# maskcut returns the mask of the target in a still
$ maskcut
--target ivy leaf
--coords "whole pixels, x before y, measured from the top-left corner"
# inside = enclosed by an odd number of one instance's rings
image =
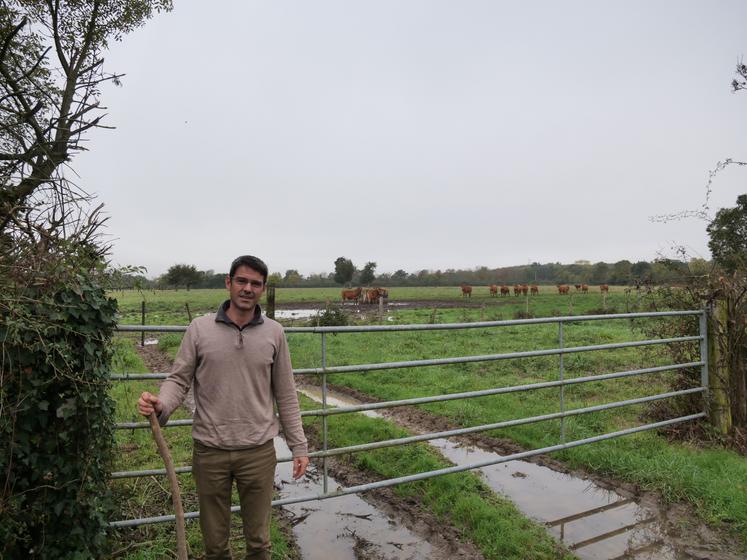
[[[73,398],[68,398],[61,406],[57,408],[56,414],[58,418],[62,418],[65,419],[71,417],[77,410],[76,400],[73,396]]]

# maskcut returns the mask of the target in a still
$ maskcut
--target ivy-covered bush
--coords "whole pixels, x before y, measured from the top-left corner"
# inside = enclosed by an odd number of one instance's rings
[[[115,323],[116,301],[107,297],[102,285],[102,265],[89,258],[61,258],[47,258],[30,266],[3,268],[0,292],[0,471],[2,490],[0,501],[0,558],[98,558],[106,553],[106,529],[111,510],[111,502],[107,485],[113,441],[113,403],[108,395],[111,339]]]

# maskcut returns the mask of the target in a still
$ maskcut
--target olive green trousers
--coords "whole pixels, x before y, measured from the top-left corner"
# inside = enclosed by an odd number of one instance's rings
[[[196,483],[200,510],[200,525],[203,537],[206,560],[228,560],[232,559],[229,544],[231,513],[230,514],[232,486],[235,479],[239,496],[247,560],[271,560],[271,546],[269,533],[276,457],[273,441],[269,441],[257,447],[239,450],[225,450],[212,448],[195,441],[193,455],[193,476]]]

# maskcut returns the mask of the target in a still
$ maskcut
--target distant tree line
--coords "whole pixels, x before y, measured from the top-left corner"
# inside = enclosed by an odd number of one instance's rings
[[[376,274],[376,262],[368,262],[359,270],[350,259],[339,257],[335,262],[335,272],[304,275],[295,269],[288,269],[283,273],[275,272],[270,275],[268,282],[280,287],[389,286],[451,286],[463,283],[477,285],[500,284],[532,284],[547,285],[564,284],[657,285],[678,283],[690,275],[707,273],[712,263],[703,259],[680,260],[672,259],[660,259],[652,262],[623,260],[612,263],[579,261],[572,264],[550,263],[539,263],[497,268],[480,267],[472,269],[421,270],[410,272],[401,269],[394,272]],[[164,274],[152,280],[137,274],[123,275],[118,284],[123,288],[165,289],[224,288],[226,272],[217,273],[213,270],[199,271],[194,265],[175,264]]]

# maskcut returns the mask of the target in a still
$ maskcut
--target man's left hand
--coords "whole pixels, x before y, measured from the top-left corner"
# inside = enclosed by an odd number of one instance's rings
[[[309,459],[308,456],[303,456],[299,457],[293,457],[293,480],[297,479],[304,475],[305,472],[309,463]]]

